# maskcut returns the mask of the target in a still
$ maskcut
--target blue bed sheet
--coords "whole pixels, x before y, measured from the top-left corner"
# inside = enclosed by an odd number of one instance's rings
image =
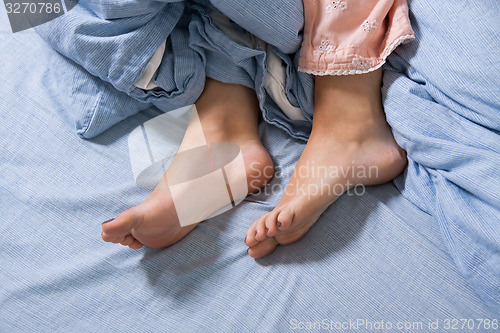
[[[493,0],[475,4],[462,1],[451,4],[437,4],[427,0],[409,1],[416,40],[400,48],[389,58],[383,88],[385,109],[397,141],[408,153],[410,163],[405,178],[399,179],[398,188],[420,208],[435,217],[451,255],[462,273],[481,296],[493,308],[500,308],[500,182],[498,174],[500,138],[500,77],[495,74],[500,66],[500,49],[496,36],[500,27],[498,2]],[[37,28],[37,32],[54,48],[99,78],[116,88],[116,94],[99,93],[99,103],[89,112],[77,112],[77,124],[90,124],[78,130],[82,136],[91,137],[141,109],[134,102],[152,103],[166,111],[194,102],[203,88],[205,75],[226,82],[239,83],[256,89],[264,120],[286,131],[293,138],[305,140],[310,130],[310,121],[290,121],[266,93],[264,86],[266,71],[265,52],[263,48],[251,49],[234,42],[218,29],[211,16],[211,10],[218,9],[239,25],[268,43],[282,58],[287,74],[285,89],[291,102],[302,109],[308,120],[312,118],[312,77],[296,72],[297,49],[300,44],[302,20],[302,1],[270,2],[261,0],[234,6],[233,2],[213,0],[179,1],[149,1],[99,2],[82,0],[72,11],[53,21]],[[167,37],[168,46],[155,79],[162,89],[146,92],[133,86],[157,46]],[[88,91],[85,100],[94,100],[92,92],[97,90],[77,76],[89,75],[76,70],[72,80],[63,80],[62,86],[79,86],[66,96],[76,96],[77,92]],[[55,70],[73,73],[74,64],[65,59],[53,63]],[[105,105],[115,105],[119,111],[109,110]],[[121,107],[128,98],[131,108]],[[114,96],[118,103],[110,103],[109,96]]]
[[[135,185],[128,155],[127,136],[137,126],[161,112],[153,107],[126,119],[92,140],[83,140],[75,134],[74,112],[60,92],[61,78],[52,65],[64,60],[31,30],[13,34],[9,30],[4,9],[0,7],[0,171],[0,231],[0,332],[106,332],[135,331],[148,332],[197,331],[276,332],[326,328],[366,331],[399,326],[429,331],[433,326],[444,332],[451,319],[471,319],[477,331],[490,331],[479,319],[498,320],[498,241],[498,100],[492,76],[440,58],[430,59],[425,47],[437,38],[426,29],[441,22],[435,15],[425,20],[427,1],[410,1],[419,43],[401,48],[392,59],[384,80],[384,93],[387,115],[399,143],[409,152],[410,166],[394,183],[368,188],[364,195],[344,196],[331,206],[301,242],[279,248],[270,256],[257,260],[247,257],[243,234],[252,221],[275,207],[304,145],[279,128],[261,124],[261,137],[281,172],[261,194],[250,196],[238,207],[201,224],[180,242],[166,249],[134,251],[100,241],[100,223],[147,198],[148,193]],[[498,58],[485,55],[477,49],[464,50],[472,53],[469,67],[498,66]],[[458,15],[453,24],[464,26],[463,19]],[[475,74],[475,85],[465,80]],[[447,77],[446,85],[441,80],[442,74]]]

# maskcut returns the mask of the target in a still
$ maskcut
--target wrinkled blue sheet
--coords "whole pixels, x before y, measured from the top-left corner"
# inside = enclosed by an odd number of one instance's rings
[[[487,1],[475,5],[462,0],[453,4],[433,3],[426,1],[412,0],[410,4],[413,24],[417,42],[402,46],[390,60],[384,80],[384,103],[388,121],[392,127],[397,141],[408,153],[409,165],[405,178],[397,183],[402,193],[418,206],[436,218],[449,251],[457,266],[475,289],[492,308],[500,313],[500,77],[500,44],[495,34],[500,28],[500,4],[496,1]]]
[[[0,214],[1,218],[0,259],[0,331],[118,331],[122,330],[159,331],[216,329],[222,331],[289,331],[300,322],[329,320],[342,323],[350,320],[427,322],[438,320],[442,328],[447,318],[499,318],[499,198],[498,185],[499,79],[494,70],[500,66],[495,37],[497,3],[460,7],[466,4],[448,5],[413,0],[409,3],[418,42],[399,48],[388,64],[383,89],[386,112],[399,143],[407,150],[410,162],[407,171],[392,184],[371,188],[362,196],[345,196],[329,209],[303,240],[256,262],[247,256],[241,235],[253,220],[274,207],[304,145],[275,127],[263,125],[260,134],[282,172],[267,188],[275,193],[252,196],[235,209],[200,225],[181,242],[167,249],[132,251],[99,241],[100,222],[143,200],[148,194],[134,185],[126,143],[129,131],[159,113],[153,108],[129,118],[92,140],[83,141],[74,134],[74,110],[65,103],[71,98],[60,96],[61,78],[53,66],[67,61],[44,44],[32,30],[12,35],[0,8],[1,93],[0,98]],[[438,16],[450,11],[455,8],[454,17],[444,20]],[[478,17],[482,20],[467,21],[464,16]],[[460,52],[446,52],[458,48]]]
[[[164,111],[169,111],[195,102],[201,93],[207,76],[220,81],[244,85],[256,89],[264,119],[300,139],[307,139],[311,128],[310,121],[289,122],[265,90],[266,56],[265,46],[252,49],[234,42],[218,29],[209,12],[217,9],[238,24],[235,28],[241,31],[249,30],[255,36],[266,42],[283,61],[287,74],[287,82],[283,88],[291,104],[302,109],[309,120],[312,116],[312,76],[297,72],[298,50],[301,42],[303,21],[302,0],[284,1],[237,2],[224,0],[204,1],[140,1],[136,0],[112,1],[81,0],[71,11],[57,19],[36,28],[37,32],[55,49],[82,67],[90,74],[112,85],[115,89],[96,82],[92,85],[106,90],[116,103],[122,104],[126,94],[135,100],[128,103],[129,108],[120,111],[120,116],[108,117],[108,106],[95,107],[95,103],[88,104],[87,100],[97,98],[88,95],[92,87],[78,87],[79,76],[89,76],[63,64],[55,67],[64,75],[72,74],[68,86],[78,86],[73,93],[85,96],[75,121],[80,135],[87,138],[94,137],[126,117],[134,114],[152,104]],[[167,39],[166,51],[154,79],[161,89],[145,91],[134,86],[143,73],[147,64],[160,45]],[[95,117],[100,118],[99,122],[90,122]]]
[[[409,1],[417,41],[399,48],[390,58],[384,81],[384,93],[387,116],[399,144],[407,150],[410,162],[405,179],[399,183],[400,189],[425,211],[436,217],[451,255],[464,275],[491,306],[500,308],[500,180],[498,176],[500,140],[500,78],[497,73],[500,67],[500,49],[495,32],[500,28],[498,3],[492,0],[473,5],[464,1],[448,4],[435,4],[425,0]],[[309,120],[312,116],[312,78],[296,71],[297,50],[300,45],[302,24],[301,1],[264,1],[237,3],[230,1],[201,1],[189,2],[141,1],[129,0],[118,3],[111,1],[82,1],[71,12],[37,30],[53,47],[98,77],[139,101],[151,103],[166,111],[194,102],[202,90],[205,75],[222,81],[242,84],[256,89],[260,101],[264,119],[299,139],[306,139],[310,129],[310,122],[289,121],[263,89],[265,72],[265,51],[245,48],[233,42],[214,26],[209,10],[219,10],[238,24],[271,45],[287,65],[287,95],[293,105],[301,107]],[[132,86],[161,42],[168,37],[168,47],[156,80],[163,90],[146,92]],[[84,112],[85,119],[99,119],[83,137],[96,135],[130,114],[110,117],[113,113],[102,107],[93,111],[92,118]],[[139,111],[132,107],[130,113]]]
[[[0,33],[0,54],[9,66],[0,66],[1,87],[0,102],[0,278],[0,332],[173,332],[215,331],[228,332],[291,332],[307,325],[348,325],[360,319],[358,331],[371,331],[374,323],[404,324],[438,322],[442,328],[445,320],[455,318],[492,319],[496,316],[477,295],[455,265],[441,236],[437,220],[403,197],[393,184],[370,188],[361,196],[344,196],[326,211],[320,220],[300,242],[279,248],[270,256],[256,261],[248,257],[243,240],[246,229],[254,219],[271,210],[278,201],[304,145],[277,128],[262,124],[261,136],[280,171],[262,194],[249,197],[236,208],[201,224],[179,243],[166,249],[137,251],[100,241],[101,223],[146,198],[149,192],[136,187],[133,177],[127,143],[128,135],[134,128],[161,112],[153,107],[121,122],[95,139],[83,140],[75,134],[71,112],[59,98],[57,77],[49,64],[58,56],[32,32]]]

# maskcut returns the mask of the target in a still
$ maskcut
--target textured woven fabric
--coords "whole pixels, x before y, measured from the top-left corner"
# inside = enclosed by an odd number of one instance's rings
[[[87,91],[79,80],[88,75],[79,72],[80,67],[71,68],[65,59],[55,59],[64,63],[54,66],[67,78],[64,84],[77,94],[82,102],[68,106],[76,109],[78,114],[75,118],[78,133],[85,138],[94,137],[123,119],[140,111],[153,104],[165,112],[194,103],[201,93],[207,76],[225,82],[245,85],[256,89],[264,120],[277,126],[296,138],[307,140],[311,127],[310,121],[291,121],[281,111],[265,90],[266,50],[262,48],[251,48],[237,43],[227,36],[215,25],[209,12],[217,10],[236,22],[239,30],[246,29],[269,45],[286,66],[287,78],[284,90],[291,105],[302,109],[307,119],[311,119],[313,110],[312,99],[313,80],[308,74],[297,72],[298,50],[302,39],[303,13],[301,1],[255,1],[236,4],[232,1],[209,1],[183,2],[126,0],[122,1],[103,1],[81,0],[74,9],[57,19],[36,28],[37,32],[56,50],[78,65],[84,68],[93,76],[109,84],[100,84],[95,78]],[[143,74],[150,59],[164,40],[167,40],[166,50],[154,80],[160,89],[147,91],[137,88],[134,84]],[[128,108],[114,108],[115,103],[119,106],[127,104]],[[134,101],[124,102],[124,94]],[[103,90],[99,95],[92,94],[96,90]]]
[[[304,145],[279,128],[262,123],[261,135],[277,166],[276,178],[260,194],[252,196],[233,210],[201,224],[179,243],[167,249],[134,251],[100,241],[100,223],[145,199],[149,193],[136,187],[128,157],[127,136],[137,126],[161,112],[155,107],[126,119],[94,139],[86,141],[74,134],[74,117],[79,105],[68,90],[63,90],[62,68],[71,72],[75,65],[56,53],[32,31],[11,34],[4,10],[0,5],[0,78],[0,220],[0,332],[131,331],[227,331],[248,332],[291,331],[308,322],[346,323],[360,319],[369,322],[422,322],[423,331],[438,319],[441,331],[447,319],[498,319],[499,299],[499,157],[500,107],[498,97],[500,57],[497,38],[499,6],[496,1],[439,3],[426,0],[413,0],[409,4],[416,41],[400,47],[389,57],[384,78],[383,94],[386,113],[398,143],[408,151],[409,167],[393,184],[369,188],[363,196],[343,196],[329,208],[301,242],[278,248],[272,255],[256,261],[247,256],[243,241],[245,229],[257,218],[275,207]],[[94,82],[97,90],[100,80],[84,79],[79,85]],[[375,331],[364,325],[359,330]],[[109,91],[119,91],[109,83]]]
[[[128,331],[151,332],[291,332],[307,325],[344,325],[363,319],[366,325],[379,323],[422,323],[424,332],[429,322],[439,320],[440,328],[448,318],[480,318],[493,319],[494,315],[477,295],[456,267],[441,236],[437,219],[423,211],[402,196],[393,184],[370,188],[361,196],[344,196],[326,211],[320,220],[302,240],[292,245],[280,247],[268,257],[257,260],[248,257],[243,240],[246,229],[254,219],[271,210],[278,201],[304,145],[273,126],[262,124],[261,135],[277,166],[276,178],[260,194],[251,196],[234,209],[201,224],[179,243],[166,249],[134,251],[115,244],[104,243],[100,238],[101,222],[144,200],[149,194],[135,185],[129,159],[127,141],[129,133],[143,122],[161,113],[153,108],[123,121],[93,140],[83,140],[75,134],[68,110],[58,98],[58,78],[47,63],[59,55],[51,50],[31,31],[14,35],[1,33],[0,52],[7,66],[1,66],[0,141],[0,231],[0,332],[119,332]],[[360,325],[358,331],[373,331],[370,326]],[[424,191],[419,198],[428,203]]]
[[[403,193],[421,208],[436,217],[449,252],[464,275],[480,295],[499,313],[500,307],[500,180],[498,173],[500,162],[500,78],[497,73],[500,68],[500,46],[494,34],[500,27],[500,21],[496,18],[500,11],[500,4],[495,1],[488,1],[481,4],[458,3],[453,5],[414,0],[409,4],[417,41],[397,48],[385,75],[383,92],[387,118],[392,127],[397,141],[408,153],[410,161],[406,177],[397,184]],[[451,14],[444,18],[439,15],[446,12]]]
[[[389,55],[397,46],[414,38],[408,14],[407,0],[371,0],[367,1],[351,0],[318,0],[312,1],[304,0],[304,10],[305,18],[304,35],[299,64],[301,70],[316,75],[348,75],[366,73],[377,69],[382,66]]]

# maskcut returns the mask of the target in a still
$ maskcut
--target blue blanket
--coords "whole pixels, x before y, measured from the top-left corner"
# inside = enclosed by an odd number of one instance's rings
[[[281,247],[268,257],[256,261],[247,256],[242,236],[251,222],[275,206],[302,150],[301,132],[294,129],[303,127],[280,118],[280,127],[261,124],[261,135],[281,173],[259,195],[251,196],[236,208],[201,224],[179,243],[166,249],[133,251],[100,241],[100,223],[146,198],[148,193],[135,185],[129,163],[127,135],[141,123],[159,114],[163,92],[150,101],[142,101],[102,73],[86,71],[83,64],[57,54],[32,31],[11,34],[6,20],[0,19],[0,52],[3,60],[0,70],[0,211],[2,236],[0,240],[0,332],[42,331],[46,332],[89,331],[198,331],[209,330],[245,332],[292,331],[302,328],[356,327],[362,331],[373,331],[373,325],[413,325],[413,329],[436,327],[443,331],[452,319],[473,319],[476,330],[487,331],[478,319],[498,319],[500,292],[499,168],[499,77],[495,74],[499,64],[497,39],[499,5],[492,1],[472,5],[467,2],[440,4],[423,0],[409,2],[417,41],[397,49],[386,66],[383,91],[386,113],[399,144],[408,151],[409,165],[405,173],[390,184],[367,189],[363,196],[342,196],[299,243]],[[308,79],[302,79],[290,68],[290,101],[310,102]],[[74,134],[75,121],[93,128],[95,135],[113,124],[118,123],[92,140],[82,140]],[[84,44],[90,42],[83,27],[77,31]],[[54,31],[57,20],[38,28]],[[101,63],[117,58],[101,52]],[[266,98],[260,106],[273,104]],[[283,58],[296,60],[283,51]],[[84,99],[94,93],[98,98]],[[1,5],[0,17],[6,17]],[[60,41],[66,35],[59,31]]]
[[[266,70],[266,54],[265,45],[254,49],[239,44],[228,37],[216,26],[210,14],[212,10],[219,10],[232,20],[237,29],[246,33],[245,27],[255,36],[266,42],[283,61],[287,74],[287,80],[284,89],[291,104],[302,109],[310,120],[312,116],[312,78],[307,74],[297,72],[298,50],[302,37],[303,15],[301,1],[268,1],[235,3],[231,1],[148,1],[127,0],[118,2],[82,0],[68,13],[46,24],[36,28],[38,33],[55,49],[82,68],[75,71],[73,62],[54,65],[62,77],[70,75],[61,91],[71,89],[72,106],[75,98],[80,101],[79,112],[75,119],[78,133],[87,139],[96,136],[119,121],[153,104],[165,112],[194,103],[201,93],[207,76],[223,82],[241,84],[256,89],[264,119],[300,139],[306,140],[310,132],[310,121],[304,121],[289,122],[263,87]],[[133,85],[142,76],[147,64],[160,45],[166,39],[168,44],[161,65],[154,78],[161,89],[145,91]],[[108,105],[125,104],[127,108],[119,110]],[[90,85],[79,85],[80,81],[92,81]],[[96,97],[95,90],[100,92]]]
[[[392,127],[397,141],[408,153],[409,165],[404,178],[399,179],[397,184],[402,193],[423,210],[434,216],[439,224],[443,238],[457,266],[482,298],[496,311],[500,312],[500,118],[500,45],[495,35],[500,26],[497,16],[500,12],[500,4],[495,1],[487,1],[480,5],[472,5],[463,1],[454,5],[438,4],[415,0],[410,3],[416,38],[416,42],[399,48],[387,67],[384,83],[385,108],[388,121]]]
[[[419,0],[410,2],[413,26],[417,35],[416,41],[397,50],[386,67],[383,90],[388,121],[392,127],[397,141],[408,153],[410,163],[405,175],[398,183],[400,190],[422,209],[436,217],[451,255],[464,275],[491,306],[500,308],[500,180],[498,176],[500,138],[500,77],[495,73],[499,70],[500,48],[495,37],[500,24],[497,18],[499,4],[492,0],[480,5],[460,4],[446,5]],[[57,50],[100,78],[138,101],[152,103],[164,111],[193,103],[202,91],[205,75],[221,81],[247,85],[257,91],[264,118],[268,123],[276,125],[295,138],[307,139],[311,122],[288,120],[264,90],[265,50],[250,49],[232,41],[214,25],[210,16],[210,10],[219,10],[235,22],[239,29],[245,29],[266,42],[280,55],[287,67],[287,96],[292,104],[301,107],[310,120],[312,116],[312,77],[296,71],[297,50],[300,43],[302,22],[301,1],[265,1],[237,3],[230,1],[167,2],[163,1],[140,2],[131,0],[119,3],[83,1],[69,13],[38,29],[39,33]],[[158,91],[144,91],[133,86],[158,45],[168,37],[168,45],[161,67],[155,79],[162,89]],[[108,116],[113,113],[103,107],[76,121],[85,125],[79,134],[89,137],[97,134],[140,109],[131,107],[122,117]],[[93,119],[97,127],[87,126],[87,119]],[[468,17],[482,17],[479,21]]]

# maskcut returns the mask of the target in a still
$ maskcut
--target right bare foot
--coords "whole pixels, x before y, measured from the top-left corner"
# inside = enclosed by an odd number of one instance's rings
[[[196,105],[206,142],[229,142],[238,145],[243,157],[249,192],[256,191],[265,185],[272,177],[272,170],[273,166],[271,158],[259,139],[257,130],[259,110],[255,93],[251,90],[242,86],[221,83],[207,78],[205,89]],[[123,212],[113,219],[104,223],[102,237],[104,241],[121,244],[137,250],[145,245],[154,248],[159,248],[172,245],[181,239],[198,225],[194,224],[181,227],[168,184],[167,171],[151,195],[142,203]],[[195,136],[200,134],[188,128],[180,148],[200,140]]]
[[[380,93],[381,70],[369,74],[339,77],[320,77],[316,79],[315,111],[311,136],[297,164],[281,200],[273,210],[255,221],[253,225],[247,230],[245,242],[249,248],[248,253],[251,257],[258,258],[269,254],[279,245],[286,245],[297,241],[303,237],[326,209],[346,191],[357,185],[374,185],[388,182],[401,173],[406,165],[406,153],[395,142],[391,129],[385,119]]]

